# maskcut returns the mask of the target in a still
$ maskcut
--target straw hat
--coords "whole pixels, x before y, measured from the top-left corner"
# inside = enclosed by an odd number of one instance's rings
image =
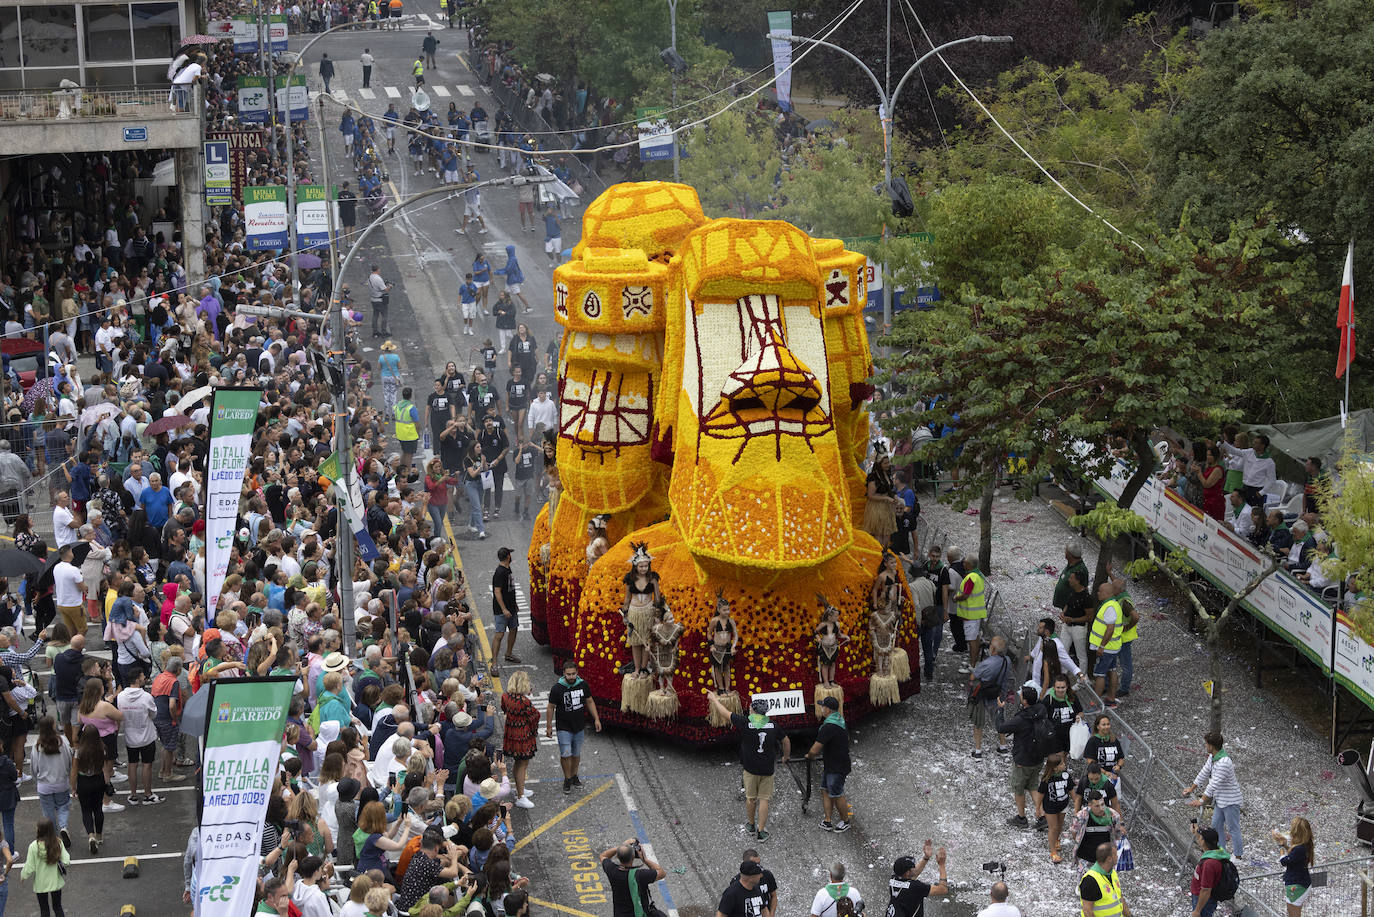
[[[386,340],[380,347],[381,351],[390,353],[398,351],[398,347],[393,340]]]

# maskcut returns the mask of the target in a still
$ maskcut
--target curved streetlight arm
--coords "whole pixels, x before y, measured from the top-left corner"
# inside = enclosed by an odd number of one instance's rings
[[[822,46],[842,54],[858,65],[873,83],[880,101],[883,105],[885,110],[889,107],[887,103],[887,97],[882,84],[873,72],[861,59],[845,48],[821,39],[775,32],[769,32],[765,37],[775,40],[783,40],[794,43],[804,43]]]
[[[950,41],[936,47],[925,53],[913,63],[899,81],[891,96],[892,108],[894,109],[903,87],[909,79],[925,61],[950,47],[966,43],[1005,43],[1014,41],[1013,36],[1000,36],[976,35]],[[888,117],[893,117],[892,112],[888,112]]]

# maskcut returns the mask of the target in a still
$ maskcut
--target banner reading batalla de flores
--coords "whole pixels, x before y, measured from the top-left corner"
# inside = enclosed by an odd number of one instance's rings
[[[214,390],[211,411],[210,441],[205,492],[206,546],[206,595],[212,601],[219,596],[231,556],[243,479],[250,460],[252,436],[263,390],[222,388]]]
[[[211,683],[202,778],[202,806],[199,824],[198,879],[194,899],[196,917],[242,917],[251,913],[258,873],[259,847],[267,804],[279,764],[280,745],[296,679],[292,678],[267,679],[224,679]]]
[[[287,191],[283,185],[251,186],[243,188],[243,197],[246,234],[245,247],[250,250],[269,250],[286,249],[289,239],[288,224]]]

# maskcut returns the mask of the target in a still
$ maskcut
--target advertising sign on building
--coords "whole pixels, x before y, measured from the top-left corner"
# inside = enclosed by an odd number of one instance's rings
[[[256,20],[252,17],[246,16],[235,16],[232,21],[232,30],[233,48],[235,53],[252,53],[258,50],[258,32]]]
[[[275,53],[288,50],[288,34],[287,17],[285,13],[271,14],[269,18],[269,32],[270,50]]]
[[[210,140],[203,143],[205,201],[207,206],[217,206],[233,204],[232,172],[229,142],[221,140]]]
[[[638,122],[640,157],[642,162],[668,160],[672,158],[674,134],[666,119],[662,118],[663,107],[636,108],[636,118]]]
[[[234,200],[240,200],[247,175],[247,158],[249,151],[263,148],[265,144],[262,130],[257,128],[207,130],[205,136],[208,141],[222,141],[228,145],[230,169],[231,193]]]

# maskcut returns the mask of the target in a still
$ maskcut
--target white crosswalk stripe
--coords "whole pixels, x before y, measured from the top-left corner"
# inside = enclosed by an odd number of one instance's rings
[[[460,94],[464,96],[475,96],[475,92],[471,87],[464,85],[458,85],[456,87]]]
[[[432,87],[436,96],[443,98],[450,97],[451,93],[447,88],[441,85],[437,85]]]
[[[339,89],[335,89],[330,92],[331,97],[341,102],[348,102],[348,97],[346,91]],[[310,91],[309,96],[312,103],[325,93],[318,91]]]
[[[557,746],[557,738],[547,736],[544,730],[544,723],[547,715],[548,699],[548,692],[530,694],[530,700],[540,714],[540,723],[538,733],[538,744],[544,746]]]
[[[400,98],[401,94],[400,90],[393,86],[386,86],[384,89],[385,93],[388,98]]]
[[[360,88],[358,91],[360,98],[367,100],[374,100],[376,96],[375,92],[369,88]]]

